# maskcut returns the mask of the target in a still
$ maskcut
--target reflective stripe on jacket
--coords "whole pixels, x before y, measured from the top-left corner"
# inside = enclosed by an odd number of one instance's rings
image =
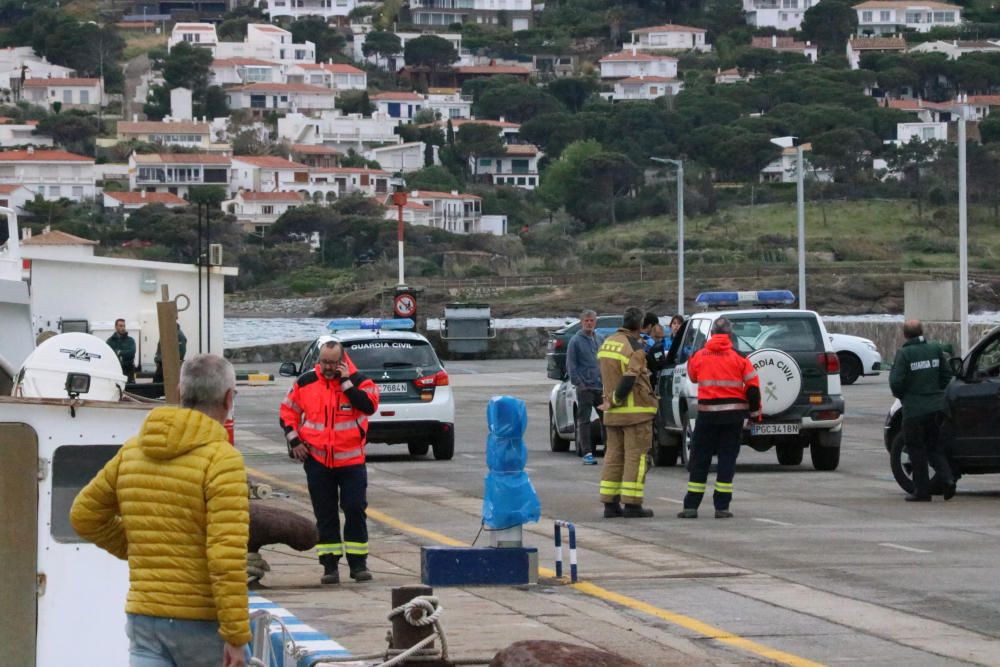
[[[747,413],[755,417],[760,414],[759,386],[759,378],[750,361],[733,349],[731,340],[727,334],[713,334],[702,350],[694,354],[688,364],[688,376],[690,381],[698,384],[698,413],[713,413],[730,412]]]
[[[652,391],[646,361],[645,349],[637,334],[632,334],[626,329],[621,328],[605,339],[598,351],[597,357],[601,372],[604,396],[611,403],[611,407],[605,411],[605,425],[614,426],[626,426],[644,422],[653,419],[657,410],[657,400]],[[624,377],[633,378],[634,382],[626,397],[620,401],[615,400],[615,391]]]
[[[301,443],[306,445],[311,456],[326,467],[340,467],[365,463],[364,447],[368,430],[368,415],[377,410],[379,398],[377,386],[373,381],[359,373],[345,353],[351,375],[345,380],[328,380],[323,377],[319,366],[299,377],[290,389],[280,408],[280,419],[290,447]],[[353,404],[348,393],[352,388],[366,393],[371,405],[371,412],[363,411]]]

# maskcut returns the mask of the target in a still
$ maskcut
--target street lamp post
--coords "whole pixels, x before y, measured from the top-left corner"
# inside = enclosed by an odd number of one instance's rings
[[[683,161],[665,158],[651,157],[653,161],[665,164],[671,164],[677,168],[677,223],[678,227],[677,242],[678,288],[678,314],[684,315],[684,293],[685,289],[684,280],[684,172]]]
[[[969,345],[968,300],[967,203],[967,180],[966,129],[965,108],[962,107],[958,121],[959,181],[959,259],[960,263],[959,292],[960,324],[960,349],[963,357],[968,353]]]
[[[771,143],[777,145],[783,149],[787,148],[787,139],[791,139],[796,149],[796,174],[797,196],[797,224],[798,240],[797,244],[798,264],[798,294],[800,309],[805,310],[807,306],[805,267],[805,221],[804,198],[804,162],[803,147],[796,136],[779,139],[771,139]]]

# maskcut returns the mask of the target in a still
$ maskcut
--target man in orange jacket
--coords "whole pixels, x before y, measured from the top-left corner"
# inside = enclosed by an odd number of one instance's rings
[[[360,582],[372,580],[372,575],[367,568],[368,542],[366,520],[366,499],[367,475],[364,450],[367,431],[367,417],[377,410],[379,399],[378,389],[374,382],[358,372],[339,342],[331,341],[322,346],[316,367],[300,376],[292,386],[280,409],[280,421],[285,432],[290,457],[303,462],[319,535],[317,550],[324,571],[321,584],[339,584],[339,559],[346,554],[351,578]],[[345,514],[343,542],[341,538],[338,504]]]
[[[731,338],[732,326],[728,319],[720,317],[713,322],[710,338],[703,348],[694,354],[688,364],[688,378],[698,385],[698,412],[693,437],[687,493],[684,499],[684,509],[678,514],[678,518],[696,518],[706,488],[707,478],[713,456],[717,456],[718,462],[714,494],[715,518],[729,518],[733,516],[729,508],[731,503],[736,460],[739,452],[741,432],[746,418],[760,416],[760,393],[758,376],[750,361],[733,349]]]

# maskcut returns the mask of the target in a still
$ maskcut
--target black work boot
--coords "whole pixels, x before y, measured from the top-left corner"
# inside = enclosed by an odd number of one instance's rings
[[[907,494],[904,499],[905,501],[910,502],[932,502],[932,496],[928,495]]]
[[[358,582],[365,582],[370,581],[374,578],[371,573],[367,568],[365,559],[356,561],[352,562],[349,561],[350,575],[351,578]]]
[[[614,518],[623,516],[623,511],[621,505],[617,502],[613,502],[609,503],[604,503],[604,518]]]
[[[648,518],[653,517],[654,513],[651,509],[644,509],[641,504],[637,505],[626,504],[624,507],[623,514],[624,518]]]
[[[339,570],[338,568],[339,560],[337,556],[330,554],[323,554],[319,559],[324,568],[324,573],[321,578],[321,584],[326,585],[340,584]]]

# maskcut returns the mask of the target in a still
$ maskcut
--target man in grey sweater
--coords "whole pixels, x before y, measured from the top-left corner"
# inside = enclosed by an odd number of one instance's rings
[[[575,387],[578,407],[576,416],[577,428],[576,433],[578,450],[583,453],[583,464],[588,465],[596,465],[595,448],[591,435],[591,418],[593,409],[602,403],[602,381],[597,359],[597,352],[601,342],[596,334],[596,313],[592,310],[584,310],[580,316],[581,329],[570,341],[567,351],[567,365],[570,381]]]

